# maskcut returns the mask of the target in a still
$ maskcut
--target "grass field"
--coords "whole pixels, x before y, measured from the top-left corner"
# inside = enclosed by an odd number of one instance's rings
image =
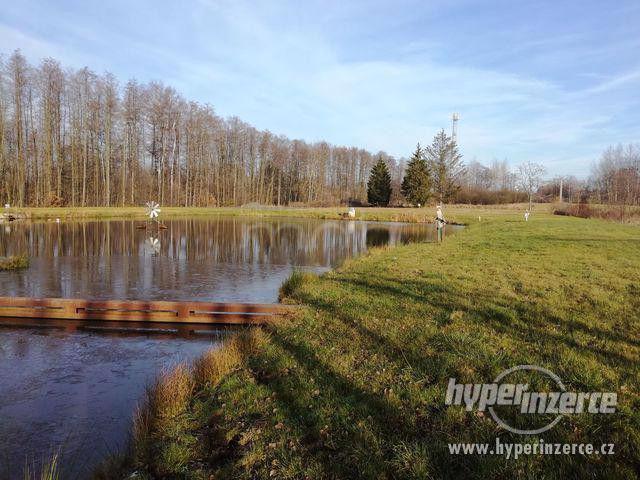
[[[448,208],[449,217],[468,224],[467,228],[441,245],[425,243],[375,250],[321,277],[298,274],[285,286],[286,300],[306,305],[300,315],[247,336],[248,340],[214,353],[197,365],[159,379],[138,419],[127,469],[138,471],[138,478],[378,478],[636,478],[640,461],[640,229],[596,220],[536,214],[525,224],[518,209],[492,210]],[[446,388],[450,376],[460,383],[490,383],[501,371],[519,364],[536,364],[558,374],[570,392],[617,391],[618,412],[607,415],[580,414],[567,417],[545,434],[526,436],[506,432],[488,416],[444,404]],[[530,443],[542,439],[547,442],[615,443],[615,456],[562,455],[558,456],[526,455],[516,460],[499,456],[451,455],[447,447],[450,442],[494,442],[497,436],[504,442]]]
[[[217,207],[213,208],[201,207],[162,207],[160,218],[186,218],[215,215],[265,217],[298,217],[324,219],[340,219],[348,208],[344,207],[293,208],[285,207]],[[129,218],[138,219],[146,219],[144,207],[59,207],[57,208],[26,208],[15,211],[31,220],[84,220]],[[427,222],[433,221],[435,214],[435,206],[424,208],[356,208],[356,218],[360,220],[381,221]],[[527,204],[512,204],[492,207],[463,206],[457,205],[445,210],[450,221],[459,222],[470,220],[477,220],[478,215],[487,218],[526,211]],[[552,204],[540,204],[535,206],[537,211],[549,213],[552,209]]]

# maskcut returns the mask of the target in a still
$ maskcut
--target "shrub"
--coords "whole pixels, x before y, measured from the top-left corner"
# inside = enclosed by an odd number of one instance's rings
[[[461,188],[456,194],[454,202],[463,204],[484,205],[519,203],[523,203],[528,201],[528,196],[526,192],[519,192],[511,190],[489,190],[478,188]]]
[[[30,262],[28,257],[24,254],[13,256],[4,258],[0,258],[0,271],[7,270],[13,270],[24,269],[28,267]]]
[[[54,194],[50,194],[46,201],[46,205],[49,207],[63,207],[65,204],[64,199]]]
[[[606,220],[621,222],[638,223],[640,220],[640,208],[631,206],[611,205],[591,205],[582,202],[553,210],[554,215],[558,215],[573,216],[583,218],[598,218]]]

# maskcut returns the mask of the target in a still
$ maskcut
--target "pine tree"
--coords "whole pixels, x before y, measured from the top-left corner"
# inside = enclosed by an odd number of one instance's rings
[[[426,148],[425,156],[433,176],[433,188],[439,202],[448,202],[460,188],[459,181],[465,170],[462,160],[462,156],[459,152],[455,142],[442,130],[434,137],[432,145]]]
[[[410,203],[423,205],[428,202],[431,195],[431,179],[429,167],[424,157],[423,150],[418,143],[416,150],[409,161],[401,187],[401,192]]]
[[[382,157],[380,157],[372,169],[369,179],[367,187],[368,203],[372,205],[383,206],[387,206],[391,195],[391,177],[387,166]]]

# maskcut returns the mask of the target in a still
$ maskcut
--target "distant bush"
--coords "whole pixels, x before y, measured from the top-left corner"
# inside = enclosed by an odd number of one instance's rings
[[[51,207],[61,207],[65,206],[65,202],[64,199],[54,194],[50,194],[46,201],[46,206]]]
[[[509,190],[495,190],[479,189],[463,188],[457,192],[455,199],[455,203],[465,204],[484,205],[500,204],[521,203],[528,201],[528,197],[526,192],[520,192]]]
[[[606,220],[631,223],[636,223],[640,222],[640,207],[616,205],[593,205],[582,203],[569,205],[558,208],[553,211],[554,215],[572,216],[582,218],[598,218]]]
[[[4,258],[0,258],[0,271],[11,270],[17,270],[27,268],[29,265],[29,258],[24,254],[20,255],[12,256]]]

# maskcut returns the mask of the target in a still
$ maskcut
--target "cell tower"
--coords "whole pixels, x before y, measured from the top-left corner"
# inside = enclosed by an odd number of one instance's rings
[[[452,115],[452,131],[451,138],[453,143],[457,143],[457,124],[459,120],[459,114],[454,112]]]

